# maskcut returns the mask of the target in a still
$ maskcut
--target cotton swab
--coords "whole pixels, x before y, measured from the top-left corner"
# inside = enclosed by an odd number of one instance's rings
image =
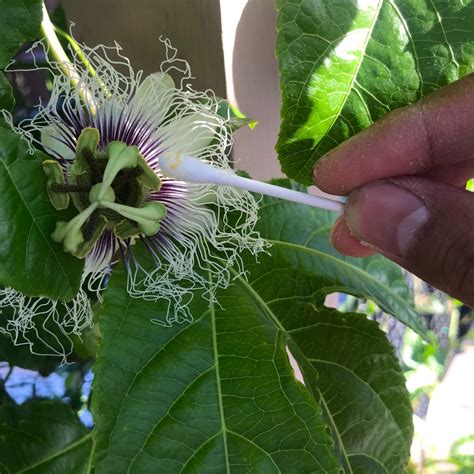
[[[198,159],[178,153],[169,153],[161,155],[159,163],[163,175],[174,179],[193,183],[208,184],[213,184],[223,186],[229,186],[286,200],[332,211],[341,212],[343,209],[346,197],[335,196],[331,199],[312,195],[269,184],[238,176],[230,171],[216,168]]]

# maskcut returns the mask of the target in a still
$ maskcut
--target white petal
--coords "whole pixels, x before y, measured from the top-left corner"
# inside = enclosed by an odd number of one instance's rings
[[[143,113],[152,118],[154,123],[159,125],[165,116],[169,109],[172,101],[175,90],[175,85],[174,81],[170,75],[159,72],[150,75],[145,78],[138,88],[133,99],[133,105],[139,113]]]
[[[48,125],[41,129],[41,143],[47,153],[51,154],[57,158],[62,158],[68,160],[73,160],[75,157],[75,151],[69,146],[64,143],[72,141],[72,137],[68,140],[62,132],[56,127],[52,125]]]
[[[165,132],[166,141],[164,145],[169,151],[178,152],[196,157],[203,154],[216,136],[216,130],[218,126],[218,122],[214,117],[205,115],[200,113],[193,113],[193,114],[179,118],[159,133]]]

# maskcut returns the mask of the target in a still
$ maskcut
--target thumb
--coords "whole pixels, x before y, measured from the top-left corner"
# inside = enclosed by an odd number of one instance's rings
[[[464,190],[421,178],[407,177],[374,182],[357,189],[351,194],[345,207],[345,217],[347,225],[354,236],[434,286],[448,293],[469,305],[474,306],[474,194]]]

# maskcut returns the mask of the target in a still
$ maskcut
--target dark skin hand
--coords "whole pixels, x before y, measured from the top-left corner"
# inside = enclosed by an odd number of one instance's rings
[[[346,141],[319,160],[314,169],[314,183],[327,193],[349,196],[344,212],[334,226],[331,235],[332,244],[341,253],[360,258],[377,252],[384,255],[431,284],[469,305],[474,307],[474,194],[465,190],[466,181],[474,175],[474,75],[470,75],[428,96],[417,103],[390,113],[370,127]]]

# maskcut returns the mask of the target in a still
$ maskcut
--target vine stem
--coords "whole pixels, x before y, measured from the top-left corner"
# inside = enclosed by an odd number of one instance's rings
[[[49,49],[48,53],[52,55],[62,70],[64,74],[70,78],[72,84],[75,86],[79,83],[80,76],[76,69],[68,57],[56,34],[54,25],[51,21],[45,4],[43,2],[42,9],[42,15],[41,30],[48,43]]]
[[[80,46],[71,35],[70,35],[55,25],[53,25],[54,31],[66,40],[82,62],[88,71],[91,77],[95,77],[96,73],[95,69],[92,66],[90,62],[85,55],[82,50]]]
[[[112,95],[103,81],[97,78],[95,70],[91,63],[85,54],[82,50],[81,47],[73,37],[69,34],[65,32],[55,25],[54,25],[54,31],[66,40],[69,44],[72,49],[77,55],[80,60],[89,73],[90,77],[96,77],[97,82],[101,87],[104,93],[111,99]]]
[[[51,21],[45,4],[43,1],[42,8],[42,14],[41,31],[47,41],[49,49],[48,52],[56,61],[62,71],[69,79],[74,87],[78,86],[80,84],[81,76],[79,72],[70,59],[62,46],[56,33],[55,27]],[[89,104],[91,110],[94,114],[95,112],[94,100],[89,90],[88,90],[81,84],[79,92],[85,102]]]

